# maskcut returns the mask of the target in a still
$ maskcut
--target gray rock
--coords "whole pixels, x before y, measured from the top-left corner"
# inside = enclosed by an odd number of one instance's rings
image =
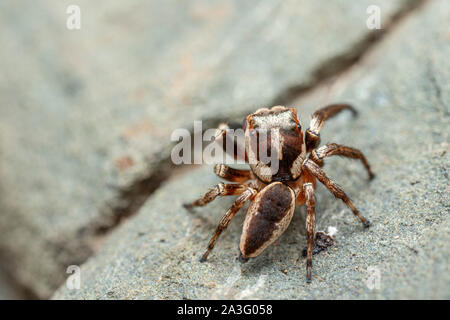
[[[324,63],[351,51],[372,32],[366,28],[366,9],[369,4],[380,4],[386,25],[393,16],[419,1],[364,0],[357,3],[343,0],[325,4],[315,1],[157,1],[130,1],[114,4],[109,1],[77,1],[82,13],[81,31],[66,30],[66,6],[63,2],[47,1],[1,2],[0,7],[0,36],[2,40],[0,84],[0,135],[2,140],[0,155],[0,249],[4,266],[20,285],[27,287],[41,297],[48,297],[65,278],[67,265],[83,263],[101,243],[105,232],[114,226],[122,217],[133,213],[168,174],[166,163],[170,150],[170,134],[174,128],[191,127],[194,119],[218,119],[243,114],[258,106],[265,105],[290,88],[304,88],[318,80],[320,68]]]
[[[365,230],[341,201],[335,200],[322,185],[317,188],[317,230],[337,229],[335,246],[315,256],[313,263],[313,282],[308,286],[305,281],[305,261],[300,254],[306,243],[304,233],[304,208],[298,208],[289,228],[280,239],[260,256],[242,265],[235,260],[244,213],[238,215],[221,237],[206,264],[198,262],[221,216],[232,203],[232,199],[220,199],[190,214],[181,207],[182,203],[196,198],[219,181],[208,166],[175,175],[153,194],[136,215],[114,230],[98,252],[82,266],[82,283],[79,291],[61,287],[52,298],[59,299],[180,299],[221,298],[244,299],[318,299],[373,298],[382,299],[405,298],[450,299],[449,238],[448,134],[450,97],[450,70],[448,60],[450,50],[447,31],[442,27],[448,20],[448,1],[432,1],[394,29],[371,54],[352,70],[295,102],[305,127],[311,114],[318,106],[335,101],[349,101],[357,107],[361,116],[354,121],[347,113],[327,122],[322,137],[323,142],[335,142],[359,148],[366,154],[377,176],[370,184],[360,163],[348,160],[328,159],[325,170],[344,187],[362,213],[372,221],[372,228]],[[379,275],[379,288],[368,285]]]
[[[19,290],[12,285],[7,277],[1,269],[0,271],[0,300],[6,300],[19,299],[24,298],[19,291]]]

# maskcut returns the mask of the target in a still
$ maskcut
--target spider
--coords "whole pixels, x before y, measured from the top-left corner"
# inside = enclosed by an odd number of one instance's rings
[[[245,161],[250,165],[250,170],[238,170],[223,164],[216,164],[213,171],[221,178],[234,183],[220,183],[211,189],[201,198],[191,203],[183,205],[188,209],[208,204],[218,196],[239,195],[228,211],[223,216],[200,261],[204,262],[213,248],[219,236],[227,227],[235,215],[248,200],[250,204],[244,222],[240,240],[238,260],[243,263],[258,256],[286,230],[293,216],[295,207],[306,204],[307,211],[306,226],[307,249],[306,276],[307,282],[311,283],[312,258],[314,246],[315,224],[315,195],[316,179],[322,183],[334,196],[342,200],[362,223],[364,227],[369,227],[370,223],[357,209],[341,187],[329,178],[322,169],[325,158],[336,155],[360,160],[367,170],[370,180],[374,177],[366,157],[357,149],[333,143],[318,147],[320,143],[320,132],[326,120],[345,110],[350,110],[356,117],[357,111],[349,104],[332,104],[318,110],[314,113],[309,127],[304,134],[295,109],[282,106],[260,109],[246,117],[243,124],[245,136]],[[278,147],[277,152],[279,164],[276,171],[271,170],[262,162],[257,154],[258,145],[251,143],[251,138],[264,130],[269,131],[267,144],[273,143],[275,137]],[[228,125],[221,125],[215,141],[226,145]]]

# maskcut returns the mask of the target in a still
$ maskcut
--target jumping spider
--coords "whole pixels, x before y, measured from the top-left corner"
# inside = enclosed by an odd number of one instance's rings
[[[290,223],[295,207],[306,204],[307,210],[306,227],[307,247],[306,254],[307,258],[306,271],[307,282],[311,282],[311,274],[315,227],[315,196],[316,178],[336,197],[342,200],[366,228],[371,223],[362,216],[340,186],[327,177],[322,168],[324,158],[335,155],[361,160],[368,172],[370,180],[374,176],[364,155],[357,149],[333,143],[318,148],[320,141],[320,132],[326,120],[346,109],[356,115],[356,111],[352,106],[345,104],[333,104],[320,109],[314,113],[309,127],[304,134],[295,109],[278,106],[260,109],[246,117],[243,126],[245,134],[245,161],[250,165],[250,170],[240,170],[231,168],[223,164],[216,165],[214,171],[219,177],[237,184],[221,183],[211,189],[201,198],[189,204],[185,204],[186,208],[206,205],[218,196],[238,195],[239,196],[222,218],[218,227],[200,261],[205,261],[219,236],[246,201],[251,202],[246,215],[240,240],[240,261],[245,262],[250,258],[258,256],[284,232]],[[254,145],[249,142],[251,136],[258,135],[261,130],[276,132],[279,146],[277,151],[279,162],[278,170],[269,174],[265,163],[260,160]],[[226,126],[222,125],[218,138],[225,147],[227,137]],[[267,145],[272,141],[269,134]]]

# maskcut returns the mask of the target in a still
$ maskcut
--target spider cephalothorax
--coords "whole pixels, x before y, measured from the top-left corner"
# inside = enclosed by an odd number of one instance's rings
[[[246,143],[245,148],[251,170],[262,182],[269,183],[275,181],[293,181],[298,179],[301,173],[301,165],[306,156],[306,149],[302,129],[295,109],[278,106],[271,109],[259,109],[253,114],[247,116],[244,125]],[[262,141],[268,144],[264,151],[267,151],[267,156],[272,160],[269,167],[267,163],[264,163],[260,157]]]
[[[214,171],[218,176],[236,184],[227,184],[221,183],[211,189],[201,198],[184,206],[188,208],[206,205],[218,196],[239,195],[233,205],[224,215],[201,260],[205,261],[215,244],[216,240],[245,202],[251,202],[246,215],[239,246],[240,252],[239,261],[244,262],[260,254],[286,230],[294,213],[295,206],[306,204],[307,210],[306,228],[307,244],[307,281],[311,281],[311,273],[315,228],[315,200],[314,191],[317,179],[329,189],[335,196],[343,201],[367,228],[370,222],[362,216],[342,189],[327,176],[322,169],[323,159],[329,156],[337,155],[361,160],[368,172],[370,179],[374,176],[366,159],[360,150],[332,143],[318,148],[320,141],[320,131],[325,121],[345,109],[351,110],[356,115],[356,111],[348,104],[333,104],[316,111],[304,136],[295,108],[278,107],[260,109],[246,117],[243,127],[245,134],[245,155],[244,160],[250,165],[250,170],[237,170],[222,164],[215,165]],[[227,138],[226,126],[222,125],[216,141],[224,145]],[[237,150],[243,146],[236,146],[233,151]],[[264,160],[262,154],[268,155]],[[270,159],[270,163],[265,160]]]

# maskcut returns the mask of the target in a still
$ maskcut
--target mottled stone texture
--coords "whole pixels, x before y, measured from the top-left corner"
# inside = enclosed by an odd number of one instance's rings
[[[73,1],[10,1],[0,2],[1,71],[0,76],[0,251],[3,264],[15,281],[31,290],[39,297],[48,297],[66,276],[66,267],[71,264],[81,264],[101,245],[102,233],[115,225],[122,215],[134,213],[147,196],[167,175],[167,161],[170,151],[170,133],[177,127],[191,128],[195,119],[206,119],[213,124],[219,119],[243,114],[260,106],[270,104],[281,94],[292,87],[309,85],[319,79],[317,71],[330,59],[347,53],[371,32],[365,25],[367,5],[378,3],[383,11],[383,23],[387,24],[392,16],[417,1],[366,0],[362,1],[226,1],[222,0],[208,1],[77,1],[82,13],[81,31],[66,30],[66,7]]]
[[[343,159],[328,159],[325,169],[351,196],[355,204],[373,223],[371,229],[365,230],[341,201],[335,200],[322,185],[317,188],[317,230],[337,229],[334,246],[314,257],[312,283],[307,285],[305,279],[305,261],[301,253],[306,243],[304,233],[304,208],[298,209],[287,232],[260,256],[243,265],[235,261],[244,214],[238,215],[221,237],[207,263],[200,264],[198,260],[223,213],[231,204],[232,199],[220,199],[193,213],[186,212],[180,205],[197,197],[219,180],[208,166],[182,172],[171,178],[152,195],[136,215],[115,229],[104,242],[100,250],[82,266],[82,289],[71,291],[62,286],[53,297],[59,299],[136,299],[143,298],[164,299],[233,298],[237,299],[372,298],[450,298],[449,241],[448,131],[450,98],[449,33],[444,27],[450,19],[448,0],[429,2],[397,26],[354,68],[293,103],[306,127],[312,112],[319,106],[335,101],[348,101],[355,105],[361,115],[356,119],[345,113],[326,123],[322,138],[322,142],[335,142],[359,148],[366,154],[377,176],[370,184],[360,163]],[[196,79],[208,78],[207,83],[196,83],[205,90],[201,99],[189,96],[191,112],[182,112],[176,104],[153,116],[165,116],[173,112],[182,113],[184,120],[205,116],[221,109],[220,115],[242,111],[253,104],[258,105],[270,103],[270,92],[306,75],[300,65],[312,66],[310,58],[318,59],[325,46],[329,50],[347,38],[340,30],[347,19],[332,18],[340,23],[330,29],[323,19],[312,19],[314,32],[305,31],[312,12],[298,11],[286,4],[271,13],[254,29],[245,28],[235,34],[242,42],[234,48],[233,41],[226,42],[217,53],[229,55],[221,67]],[[368,288],[368,280],[378,272],[380,276],[380,288]],[[274,20],[270,18],[282,14],[292,17],[297,13],[305,18]],[[305,48],[300,44],[307,39],[313,44],[325,41],[317,47]],[[353,2],[342,14],[350,14],[361,4]],[[78,200],[66,203],[68,209],[78,208],[82,202]],[[250,16],[256,19],[264,4],[252,9]],[[294,36],[294,25],[303,21],[299,37]],[[234,29],[246,23],[247,18],[233,23]],[[290,62],[296,51],[300,64]],[[313,23],[324,23],[322,33]],[[340,37],[330,36],[339,29]],[[266,68],[274,68],[264,77]],[[228,89],[234,84],[238,85],[232,92]],[[262,37],[255,43],[255,33]],[[88,173],[86,167],[78,174]],[[141,78],[131,80],[141,84]],[[42,216],[36,213],[34,220]]]

